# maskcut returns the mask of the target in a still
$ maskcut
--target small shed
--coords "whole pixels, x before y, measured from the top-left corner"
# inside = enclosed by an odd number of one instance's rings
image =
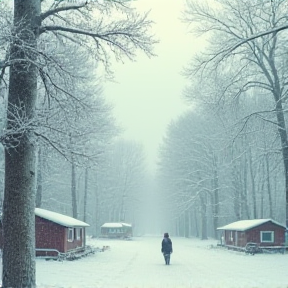
[[[285,240],[285,233],[286,227],[283,225],[271,219],[255,219],[251,220],[242,220],[231,223],[222,227],[216,229],[222,231],[221,244],[225,246],[244,248],[246,244],[250,242],[257,243],[259,247],[265,248],[274,247],[283,247]]]
[[[132,225],[127,223],[119,222],[115,223],[104,223],[101,227],[101,237],[108,238],[131,238],[133,235],[132,229]]]
[[[85,239],[86,233],[85,228],[90,225],[77,219],[54,212],[39,208],[35,208],[35,216],[36,256],[43,256],[58,257],[59,253],[66,254],[72,251],[76,252],[80,252],[85,250]]]

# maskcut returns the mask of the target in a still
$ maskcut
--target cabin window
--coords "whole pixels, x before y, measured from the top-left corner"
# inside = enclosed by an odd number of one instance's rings
[[[75,236],[76,240],[80,240],[81,238],[81,236],[82,228],[75,228]]]
[[[230,231],[230,241],[233,242],[233,231]]]
[[[72,228],[68,228],[68,242],[73,242],[74,238],[74,229]]]
[[[272,243],[274,242],[274,231],[261,231],[261,242]]]

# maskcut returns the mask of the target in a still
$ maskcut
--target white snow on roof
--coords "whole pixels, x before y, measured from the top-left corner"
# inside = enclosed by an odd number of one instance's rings
[[[132,227],[132,225],[130,224],[124,223],[120,223],[116,222],[118,223],[105,223],[100,227],[111,228],[115,228],[128,227]]]
[[[56,223],[66,227],[87,227],[91,225],[76,219],[72,217],[67,216],[59,213],[54,212],[39,208],[36,208],[35,211],[35,215],[39,216],[40,217]]]
[[[217,230],[232,230],[241,231],[245,231],[258,226],[265,223],[270,221],[275,224],[283,227],[286,228],[285,226],[271,219],[254,219],[252,220],[243,220],[237,221],[221,227],[217,228]]]

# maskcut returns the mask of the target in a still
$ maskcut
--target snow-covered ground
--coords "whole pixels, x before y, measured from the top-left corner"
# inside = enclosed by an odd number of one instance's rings
[[[288,254],[258,254],[253,256],[216,247],[217,241],[213,240],[201,241],[202,240],[171,237],[173,242],[173,252],[170,266],[165,265],[160,249],[162,237],[148,236],[146,237],[135,237],[132,241],[91,239],[88,244],[98,247],[110,246],[110,250],[106,250],[75,261],[46,261],[42,259],[37,259],[37,270],[36,274],[37,286],[43,288],[57,287],[70,288],[170,288],[223,288],[227,287],[240,288],[288,288]]]

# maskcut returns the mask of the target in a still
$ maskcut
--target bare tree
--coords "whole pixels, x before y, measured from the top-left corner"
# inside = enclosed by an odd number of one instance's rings
[[[136,142],[125,140],[119,140],[114,143],[108,149],[105,155],[105,163],[103,163],[103,170],[98,172],[98,196],[101,202],[101,206],[98,206],[98,209],[104,211],[102,219],[103,222],[112,221],[122,222],[121,221],[135,222],[135,215],[139,210],[143,200],[146,185],[145,181],[146,177],[146,170],[144,154],[142,145]]]
[[[47,82],[45,87],[40,81],[37,105],[37,117],[39,125],[36,129],[38,140],[39,151],[45,147],[52,146],[58,153],[61,158],[71,163],[71,190],[70,197],[72,200],[72,216],[78,219],[79,211],[79,186],[77,182],[78,173],[83,167],[87,170],[97,164],[100,151],[97,151],[94,144],[101,141],[105,146],[118,132],[112,116],[112,106],[105,102],[102,96],[101,87],[97,80],[97,73],[93,73],[95,67],[90,62],[87,54],[85,50],[76,49],[75,45],[66,45],[70,52],[75,53],[63,53],[63,47],[47,47],[47,53],[51,53],[51,49],[58,59],[56,63],[61,63],[65,67],[66,73],[65,77],[58,79],[53,72],[57,72],[51,64],[47,67],[52,78],[53,82],[66,87],[65,92],[69,92],[70,96],[60,91],[53,93],[51,85]],[[41,197],[41,171],[42,154],[38,153],[37,193],[36,200],[36,205],[40,206],[39,200]],[[48,88],[51,94],[48,102],[46,96]],[[83,62],[89,62],[83,67]],[[67,211],[58,211],[60,212],[67,213]],[[64,59],[59,56],[65,57]]]
[[[238,99],[239,96],[249,89],[257,87],[268,92],[274,101],[274,106],[269,110],[275,118],[271,123],[275,123],[277,125],[281,146],[283,164],[285,172],[286,210],[286,215],[288,215],[288,153],[287,130],[284,110],[286,104],[287,90],[287,71],[286,67],[287,51],[285,47],[285,41],[287,41],[287,33],[282,32],[280,38],[279,28],[286,25],[287,18],[284,7],[287,3],[283,0],[277,1],[260,1],[256,0],[250,1],[236,1],[232,3],[229,1],[221,0],[218,7],[214,10],[206,5],[190,1],[187,1],[186,21],[190,23],[195,22],[200,24],[198,32],[210,34],[210,45],[206,53],[197,58],[194,66],[189,68],[187,73],[198,71],[205,73],[210,73],[214,69],[229,71],[231,80],[229,84],[224,90],[222,97],[229,96]],[[246,42],[249,36],[258,34],[256,33],[262,30],[270,31],[270,33],[262,34],[262,38],[256,37]],[[231,87],[234,87],[234,92],[231,93]],[[233,46],[233,53],[230,53]],[[229,18],[224,16],[229,14]],[[238,46],[239,42],[243,44]]]
[[[221,152],[216,141],[216,131],[219,131],[216,124],[209,128],[208,120],[209,116],[205,119],[206,114],[202,108],[200,113],[189,112],[182,116],[177,121],[170,124],[168,132],[160,151],[160,155],[159,172],[163,181],[166,193],[166,199],[165,203],[170,202],[170,206],[169,210],[181,221],[187,222],[187,216],[184,212],[191,216],[190,211],[196,210],[201,220],[201,239],[207,239],[208,215],[212,215],[208,219],[213,219],[210,223],[213,227],[211,235],[216,236],[215,232],[218,226],[218,220],[220,212],[220,200],[219,193],[220,189],[218,180],[219,176],[218,164],[218,159]]]
[[[264,111],[269,102],[268,94],[264,97],[258,94],[238,100],[238,105],[225,107],[217,107],[217,113],[213,112],[214,108],[213,97],[204,99],[201,106],[199,98],[198,104],[189,115],[184,115],[170,124],[166,137],[163,141],[163,146],[160,151],[160,162],[159,173],[164,187],[162,195],[163,204],[170,213],[167,217],[172,216],[170,222],[177,222],[177,232],[182,233],[187,221],[184,211],[190,211],[190,221],[193,235],[198,235],[205,240],[206,222],[208,236],[217,237],[216,229],[223,223],[244,219],[258,218],[261,212],[264,218],[270,216],[273,210],[275,219],[283,219],[284,209],[276,199],[282,199],[284,186],[281,182],[284,173],[281,164],[281,158],[280,154],[281,148],[277,138],[277,128],[266,121],[256,118],[251,119],[244,125],[246,115],[251,116],[251,112],[260,107]],[[202,95],[201,90],[198,95]]]
[[[63,1],[51,1],[52,5],[49,7],[49,1],[28,0],[24,1],[14,0],[14,16],[9,42],[10,48],[5,65],[10,67],[6,132],[1,139],[5,149],[5,185],[3,209],[3,224],[4,234],[2,287],[35,287],[35,217],[34,213],[35,201],[35,176],[36,172],[35,159],[36,136],[34,127],[38,127],[35,115],[38,75],[40,75],[44,84],[49,83],[54,86],[55,90],[65,92],[65,88],[60,87],[54,83],[45,67],[46,62],[52,62],[59,71],[65,72],[65,68],[39,50],[39,45],[44,34],[50,33],[49,40],[58,43],[73,42],[84,47],[93,54],[98,62],[102,61],[109,71],[109,56],[112,52],[118,60],[125,56],[131,59],[135,56],[135,49],[139,49],[151,56],[151,44],[155,41],[148,35],[148,30],[151,24],[146,15],[142,16],[128,7],[121,1],[105,1],[103,5],[95,1],[71,5]],[[111,13],[116,13],[118,17],[111,17]],[[41,6],[48,8],[43,12]],[[67,95],[73,96],[68,90]]]

